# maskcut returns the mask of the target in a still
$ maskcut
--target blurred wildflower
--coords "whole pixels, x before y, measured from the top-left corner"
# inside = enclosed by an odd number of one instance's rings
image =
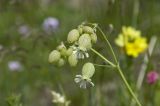
[[[20,62],[18,61],[10,61],[8,64],[8,69],[9,67],[10,71],[21,71],[22,70],[22,66]]]
[[[13,94],[7,98],[7,102],[9,106],[22,106],[21,99],[21,95],[19,94]]]
[[[152,84],[156,83],[156,82],[159,78],[159,74],[155,71],[150,71],[152,72],[148,72],[147,75],[147,82],[148,84]]]
[[[53,97],[53,98],[52,102],[55,103],[64,104],[64,106],[69,106],[70,102],[71,101],[67,101],[65,98],[65,96],[61,95],[58,93],[54,91],[51,91],[51,93]]]
[[[126,53],[131,56],[136,57],[141,53],[146,50],[147,46],[148,46],[146,42],[146,38],[138,37],[140,38],[134,39],[136,40],[132,43],[127,43],[126,48]]]
[[[116,44],[121,47],[124,47],[126,51],[127,55],[135,57],[139,56],[138,55],[146,50],[148,46],[146,38],[142,37],[141,36],[141,32],[137,30],[132,27],[127,27],[123,26],[122,29],[122,33],[118,35],[118,37],[115,41]]]
[[[91,63],[85,63],[82,69],[82,75],[76,75],[75,80],[74,78],[75,82],[80,84],[80,88],[82,88],[86,89],[88,85],[89,86],[94,86],[94,84],[91,80],[91,78],[93,75],[95,71],[94,65]]]
[[[58,28],[59,24],[59,20],[53,17],[49,17],[45,19],[43,23],[43,29],[46,33],[50,34],[56,30]]]
[[[25,37],[28,37],[31,33],[29,27],[27,25],[24,25],[20,26],[18,30],[19,34],[20,34]]]

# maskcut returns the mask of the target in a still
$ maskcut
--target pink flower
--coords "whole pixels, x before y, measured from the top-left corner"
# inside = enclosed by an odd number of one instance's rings
[[[156,82],[159,78],[159,74],[155,71],[151,71],[147,73],[147,82],[148,84],[152,84],[156,83]]]

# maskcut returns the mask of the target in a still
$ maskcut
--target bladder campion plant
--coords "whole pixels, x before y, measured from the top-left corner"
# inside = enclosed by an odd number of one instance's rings
[[[66,62],[68,59],[68,63],[73,67],[77,66],[79,60],[80,61],[82,59],[89,58],[89,51],[91,51],[97,55],[112,67],[115,68],[122,79],[129,92],[133,98],[136,102],[138,106],[141,106],[141,104],[137,98],[135,94],[128,83],[122,71],[118,61],[116,57],[113,49],[111,45],[106,36],[98,25],[99,24],[91,23],[83,23],[76,28],[70,31],[67,38],[67,47],[62,41],[61,44],[58,46],[57,46],[56,50],[53,50],[49,55],[49,62],[52,63],[57,66],[63,66]],[[94,86],[94,84],[91,79],[95,72],[95,68],[93,63],[89,62],[88,62],[84,64],[82,68],[82,75],[76,75],[74,81],[79,84],[80,84],[80,88],[86,88],[89,86]],[[96,32],[98,31],[102,34],[100,34],[104,39],[106,43],[111,51],[114,59],[115,61],[114,63],[109,60],[100,53],[93,48],[93,46],[97,41],[97,37]]]

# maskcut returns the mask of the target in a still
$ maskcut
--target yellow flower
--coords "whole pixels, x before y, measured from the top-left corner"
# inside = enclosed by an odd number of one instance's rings
[[[135,41],[133,40],[141,36],[141,32],[137,30],[132,27],[127,27],[123,26],[122,29],[122,33],[118,35],[118,37],[115,41],[116,44],[121,47],[124,47],[126,43],[127,44],[128,42]]]
[[[141,38],[141,33],[140,31],[135,29],[136,28],[131,27],[127,27],[123,26],[122,29],[122,33],[121,33],[117,36],[119,37],[115,39],[115,42],[118,46],[123,47],[124,47],[127,55],[131,56],[136,57],[141,53],[145,51],[148,45],[147,44],[146,38],[142,37]]]
[[[146,50],[148,45],[146,41],[146,38],[140,37],[136,39],[135,40],[133,43],[127,43],[125,47],[127,55],[135,57],[135,58],[139,56],[138,55]]]

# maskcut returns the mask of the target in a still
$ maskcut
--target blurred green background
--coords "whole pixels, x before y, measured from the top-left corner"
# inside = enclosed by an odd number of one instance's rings
[[[108,38],[115,49],[117,54],[121,53],[119,49],[113,42],[121,30],[122,25],[132,26],[142,31],[142,36],[147,37],[149,43],[151,36],[157,36],[158,42],[150,62],[148,70],[151,69],[158,69],[160,65],[160,46],[159,42],[160,26],[160,0],[0,0],[0,106],[7,106],[6,102],[6,98],[12,94],[12,93],[21,94],[21,101],[24,106],[56,106],[51,102],[52,98],[50,92],[51,89],[62,93],[61,87],[70,101],[71,99],[71,106],[129,106],[131,98],[116,72],[111,69],[101,68],[96,68],[96,73],[94,76],[93,81],[97,87],[85,90],[79,88],[79,86],[74,83],[74,76],[81,71],[81,67],[85,61],[80,62],[80,63],[76,68],[72,68],[67,64],[63,68],[58,68],[53,65],[48,63],[48,55],[61,41],[65,41],[70,30],[76,27],[84,21],[92,22],[98,23],[102,28],[104,32],[108,34]],[[159,86],[149,86],[145,82],[140,93],[140,101],[142,101],[143,106],[160,106],[160,93]],[[128,77],[128,74],[132,74],[133,78],[130,82],[134,89],[138,72],[133,69],[137,69],[141,66],[135,64],[141,64],[144,56],[142,56],[134,61],[137,61],[129,72],[124,72]],[[55,31],[48,32],[43,28],[44,21],[49,17],[53,17],[57,20],[58,24],[54,30]],[[100,37],[98,42],[94,47],[106,56],[110,57],[110,54],[108,50],[103,48],[104,43]],[[97,58],[94,54],[87,61],[92,61],[96,63],[103,63],[101,59]],[[20,67],[20,69],[11,69],[15,61]],[[113,24],[113,29],[110,33],[110,25]],[[120,54],[118,58],[121,58]]]

